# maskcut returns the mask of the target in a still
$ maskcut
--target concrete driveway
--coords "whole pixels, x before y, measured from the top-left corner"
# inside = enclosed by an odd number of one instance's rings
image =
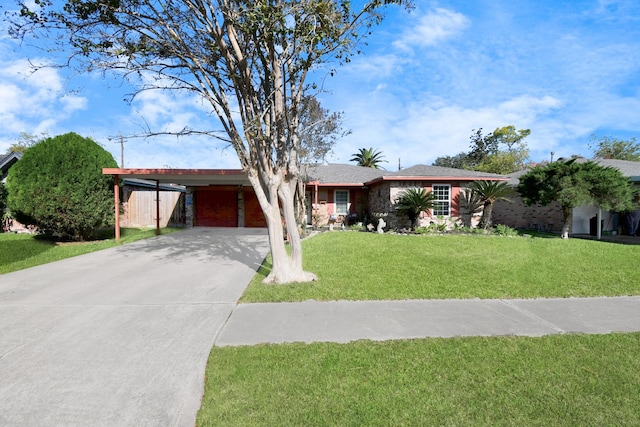
[[[0,426],[193,426],[202,395],[206,360],[214,341],[243,291],[268,251],[268,238],[265,230],[196,228],[0,276]]]

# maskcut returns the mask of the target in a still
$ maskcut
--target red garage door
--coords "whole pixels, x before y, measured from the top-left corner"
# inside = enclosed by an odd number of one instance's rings
[[[238,212],[237,187],[233,186],[210,186],[212,187],[201,188],[196,191],[195,206],[195,222],[196,226],[226,227],[238,227]]]
[[[256,196],[252,188],[247,189],[245,188],[243,193],[244,207],[244,227],[265,227],[267,226],[265,218]]]

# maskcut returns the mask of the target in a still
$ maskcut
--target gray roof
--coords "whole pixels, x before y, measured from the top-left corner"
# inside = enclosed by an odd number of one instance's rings
[[[3,175],[7,173],[9,168],[22,157],[23,153],[21,152],[12,152],[0,158],[0,175]]]
[[[392,173],[384,170],[345,164],[318,164],[308,166],[307,177],[307,181],[318,181],[323,184],[334,183],[360,185],[372,180]]]
[[[608,167],[612,167],[619,170],[626,178],[636,178],[631,181],[636,181],[640,180],[640,162],[631,161],[614,159],[595,159],[577,158],[577,162],[583,162],[592,161],[602,166]],[[520,177],[531,170],[529,168],[521,171],[516,172],[506,175],[510,178],[509,185],[518,186]],[[571,160],[569,159],[558,159],[558,161],[565,160]]]
[[[413,176],[436,177],[450,177],[476,179],[495,179],[506,178],[502,175],[462,169],[444,167],[429,165],[416,165],[411,167],[392,173],[393,176]]]
[[[129,178],[125,177],[123,180],[124,185],[125,185],[155,189],[156,187],[156,182],[151,180],[147,180],[135,178]],[[168,183],[158,183],[159,189],[163,191],[173,191],[186,192],[186,187],[181,185],[177,185]]]
[[[518,185],[520,181],[519,181],[521,176],[528,172],[529,172],[530,169],[527,169],[519,171],[506,175],[509,179],[508,183],[510,186],[514,186],[514,187]]]
[[[418,165],[398,171],[388,171],[347,164],[319,164],[310,166],[309,165],[307,175],[308,181],[318,181],[322,184],[341,184],[362,185],[384,177],[387,179],[412,177],[466,179],[470,180],[481,179],[496,179],[505,178],[504,176],[495,174],[444,167],[423,165]]]
[[[597,159],[593,161],[603,166],[613,167],[617,169],[626,177],[636,177],[640,176],[640,162],[622,160],[612,159]]]

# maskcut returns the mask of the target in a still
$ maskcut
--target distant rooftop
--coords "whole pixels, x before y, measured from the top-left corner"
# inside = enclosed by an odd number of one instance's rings
[[[577,162],[583,162],[592,161],[602,166],[608,167],[612,167],[619,170],[623,175],[633,181],[640,181],[640,162],[631,161],[614,159],[597,159],[577,158]],[[526,169],[524,170],[515,172],[507,175],[509,178],[509,185],[516,186],[519,184],[519,178],[531,169]],[[558,161],[569,160],[571,159],[558,159]]]

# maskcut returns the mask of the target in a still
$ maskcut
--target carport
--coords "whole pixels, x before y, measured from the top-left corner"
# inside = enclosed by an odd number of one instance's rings
[[[120,194],[119,181],[121,177],[134,178],[152,181],[156,183],[155,214],[156,230],[159,234],[160,226],[160,214],[159,198],[160,184],[175,184],[184,186],[188,188],[186,201],[187,209],[192,212],[191,218],[192,224],[186,225],[226,227],[266,227],[266,223],[252,187],[245,173],[238,169],[150,169],[118,168],[103,168],[103,174],[114,176],[114,190],[115,228],[116,240],[120,240]],[[194,195],[196,200],[194,209]]]

